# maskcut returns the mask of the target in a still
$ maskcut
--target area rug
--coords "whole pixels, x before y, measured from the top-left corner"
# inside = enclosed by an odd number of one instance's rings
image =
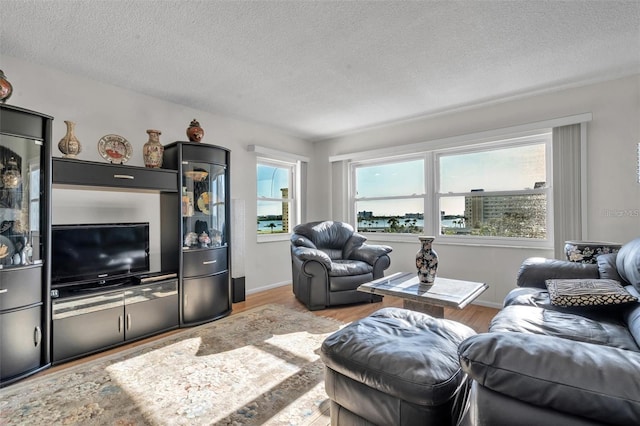
[[[0,391],[0,425],[306,425],[328,425],[328,401],[323,384],[323,365],[318,355],[320,345],[327,336],[342,326],[340,322],[274,304],[256,308],[201,326],[184,330],[171,336],[83,364],[8,386]]]

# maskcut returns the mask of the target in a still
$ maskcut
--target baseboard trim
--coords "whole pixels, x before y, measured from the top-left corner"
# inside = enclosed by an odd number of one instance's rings
[[[291,281],[284,281],[282,282],[281,282],[270,284],[256,288],[251,289],[247,289],[246,292],[247,295],[256,293],[271,289],[288,285],[291,285]]]
[[[477,300],[473,302],[472,303],[472,304],[491,308],[500,309],[504,306],[503,305],[499,303],[486,301]]]

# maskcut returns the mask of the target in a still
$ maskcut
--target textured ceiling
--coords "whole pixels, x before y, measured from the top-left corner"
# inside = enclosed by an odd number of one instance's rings
[[[348,1],[259,1],[0,1],[0,53],[217,114],[233,116],[278,127],[300,137],[315,140],[374,125],[480,104],[503,98],[633,74],[640,72],[640,1]]]

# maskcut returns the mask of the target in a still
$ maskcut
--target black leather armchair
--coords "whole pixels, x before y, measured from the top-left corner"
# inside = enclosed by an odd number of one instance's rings
[[[382,245],[370,245],[365,243],[366,238],[355,232],[352,226],[346,223],[330,221],[321,221],[297,225],[291,238],[291,251],[293,290],[295,296],[311,310],[317,310],[336,305],[363,302],[374,302],[382,300],[381,296],[357,291],[359,285],[384,276],[384,271],[391,265],[388,253],[392,251],[391,247]]]

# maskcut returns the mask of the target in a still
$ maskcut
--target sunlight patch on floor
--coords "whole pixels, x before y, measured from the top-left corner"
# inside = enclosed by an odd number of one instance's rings
[[[273,335],[262,342],[221,351],[216,353],[214,346],[203,351],[201,338],[192,338],[143,353],[138,356],[111,365],[106,369],[115,382],[125,390],[150,422],[162,424],[167,420],[156,414],[164,412],[169,408],[180,418],[197,422],[207,417],[207,423],[219,421],[236,412],[246,411],[245,415],[252,417],[251,410],[256,401],[264,400],[264,394],[274,393],[277,399],[278,388],[294,386],[287,381],[296,381],[293,377],[306,365],[320,361],[317,352],[319,336],[304,332],[297,332],[280,335]],[[309,406],[320,406],[326,398],[324,383],[320,381],[297,398],[314,398],[318,401],[309,400]],[[295,398],[273,418],[273,424],[281,424],[275,419],[288,416],[286,410],[294,404]],[[309,416],[317,416],[318,412],[309,409]]]

